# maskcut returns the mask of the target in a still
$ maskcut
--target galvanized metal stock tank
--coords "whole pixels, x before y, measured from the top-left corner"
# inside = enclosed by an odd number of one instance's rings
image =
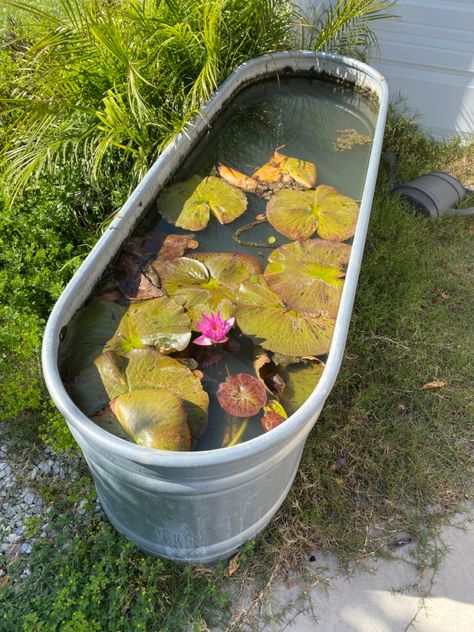
[[[306,437],[317,419],[339,371],[344,349],[362,257],[380,156],[389,93],[383,77],[371,67],[352,59],[321,53],[294,51],[264,56],[243,64],[226,80],[187,131],[165,149],[121,210],[73,278],[54,307],[45,331],[43,346],[43,366],[46,383],[52,397],[81,448],[92,472],[100,500],[109,518],[116,528],[145,551],[167,558],[189,562],[208,563],[230,555],[244,542],[254,536],[267,525],[284,500],[296,474]],[[240,445],[216,450],[183,453],[159,451],[127,442],[104,431],[87,418],[72,402],[62,383],[58,367],[58,349],[62,331],[76,311],[84,304],[105,269],[167,181],[226,105],[242,87],[257,80],[290,73],[319,73],[344,79],[370,91],[378,99],[379,109],[360,209],[360,213],[332,344],[324,374],[311,396],[289,420],[272,431]]]

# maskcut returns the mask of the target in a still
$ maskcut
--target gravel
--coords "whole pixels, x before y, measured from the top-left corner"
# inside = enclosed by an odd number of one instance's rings
[[[27,561],[35,542],[41,539],[51,537],[53,530],[50,523],[53,504],[42,498],[38,490],[49,484],[56,484],[61,481],[77,480],[81,466],[81,458],[78,454],[68,455],[58,455],[49,446],[35,447],[33,456],[22,454],[3,439],[0,435],[0,579],[7,574],[8,565],[13,559],[24,558],[26,562],[21,578],[28,578],[30,573]],[[86,515],[87,500],[81,499],[76,503],[75,510],[79,522]],[[104,516],[99,502],[96,498],[93,515],[97,517]]]

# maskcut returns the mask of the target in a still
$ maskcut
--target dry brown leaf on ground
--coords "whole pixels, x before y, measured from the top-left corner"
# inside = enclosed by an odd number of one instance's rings
[[[430,382],[425,384],[420,388],[423,390],[435,389],[444,387],[447,383],[445,381],[441,380],[434,380]]]
[[[230,559],[227,571],[228,575],[231,576],[239,569],[240,563],[240,553],[238,553],[235,555]]]

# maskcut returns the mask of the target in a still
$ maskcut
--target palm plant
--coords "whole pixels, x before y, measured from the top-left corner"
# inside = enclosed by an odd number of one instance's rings
[[[3,172],[4,189],[11,202],[25,188],[30,178],[48,172],[55,174],[67,163],[79,163],[87,180],[99,187],[110,170],[126,168],[132,187],[142,177],[159,152],[183,127],[224,78],[240,63],[257,55],[277,50],[302,47],[358,54],[375,41],[369,26],[371,20],[384,16],[390,2],[386,0],[340,0],[335,7],[326,9],[308,20],[286,0],[58,0],[56,12],[38,9],[32,1],[19,2],[8,0],[10,6],[23,11],[29,18],[9,28],[8,38],[4,33],[4,52],[0,60],[0,71],[8,66],[8,77],[0,88],[0,120],[4,129],[0,150],[0,166]]]

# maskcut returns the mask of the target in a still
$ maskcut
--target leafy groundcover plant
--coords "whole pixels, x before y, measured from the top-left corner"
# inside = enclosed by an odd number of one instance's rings
[[[287,419],[313,390],[324,368],[323,357],[329,351],[351,246],[343,241],[353,237],[358,214],[357,202],[326,185],[317,183],[317,165],[275,151],[268,162],[247,176],[220,164],[214,171],[219,174],[172,183],[158,198],[158,210],[171,226],[204,233],[210,222],[229,224],[246,212],[249,196],[267,197],[266,212],[256,221],[267,222],[291,241],[272,250],[265,269],[257,257],[239,252],[202,252],[196,234],[172,234],[155,230],[129,238],[105,280],[91,301],[76,314],[67,330],[61,349],[63,376],[73,400],[93,421],[115,434],[148,447],[176,450],[192,450],[208,426],[209,398],[216,398],[228,427],[223,436],[222,447],[239,443],[251,418],[258,418],[262,431],[269,431]],[[248,370],[234,372],[228,357],[240,353],[242,346],[253,361],[238,364]],[[215,366],[223,367],[226,378],[221,380]]]

